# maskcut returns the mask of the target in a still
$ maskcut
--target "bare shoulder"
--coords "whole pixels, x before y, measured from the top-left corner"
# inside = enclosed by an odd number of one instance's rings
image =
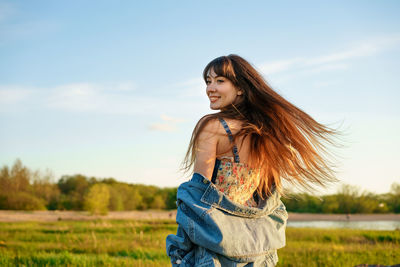
[[[243,125],[243,121],[235,119],[228,118],[224,118],[224,119],[228,125],[229,128],[233,134],[234,134],[240,130],[241,130]]]
[[[220,129],[219,120],[213,116],[209,117],[206,116],[200,119],[196,127],[196,131],[198,131],[198,137],[195,152],[196,153],[194,165],[194,171],[201,174],[209,179],[211,179],[215,161],[217,148],[219,142],[220,136]]]
[[[211,135],[214,136],[219,136],[223,134],[223,129],[218,119],[219,118],[211,118],[207,115],[202,118],[199,121],[196,128],[199,132],[200,137],[201,136],[206,136],[210,137]]]

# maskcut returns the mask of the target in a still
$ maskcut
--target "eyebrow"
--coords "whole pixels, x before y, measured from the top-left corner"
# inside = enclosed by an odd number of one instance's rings
[[[219,75],[218,75],[214,77],[207,75],[206,78],[215,78],[213,79],[220,77],[224,77]]]

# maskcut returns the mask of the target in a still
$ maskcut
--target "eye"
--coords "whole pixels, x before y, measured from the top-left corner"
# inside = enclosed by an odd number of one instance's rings
[[[204,82],[208,85],[210,82],[208,79],[207,81]]]
[[[219,83],[223,83],[225,81],[221,79],[218,79],[217,82]]]

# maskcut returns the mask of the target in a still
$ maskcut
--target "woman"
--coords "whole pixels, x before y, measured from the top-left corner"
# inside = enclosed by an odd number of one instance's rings
[[[200,119],[193,132],[188,151],[184,161],[184,169],[188,171],[193,167],[193,175],[190,181],[184,183],[178,188],[177,199],[178,210],[177,215],[178,230],[176,235],[168,235],[167,240],[167,253],[170,257],[173,266],[275,266],[278,260],[277,250],[285,245],[285,233],[287,212],[279,197],[284,193],[282,181],[284,180],[294,185],[299,185],[309,189],[313,188],[313,184],[325,185],[336,180],[331,164],[322,154],[327,152],[325,142],[335,145],[332,139],[339,132],[317,122],[304,112],[286,100],[271,88],[257,71],[244,59],[236,55],[229,55],[216,58],[205,67],[203,74],[207,87],[206,92],[210,102],[210,108],[220,112],[207,115]]]

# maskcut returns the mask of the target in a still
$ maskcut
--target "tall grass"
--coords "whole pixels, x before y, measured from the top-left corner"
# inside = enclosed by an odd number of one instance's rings
[[[279,266],[294,266],[298,267],[307,266],[355,266],[361,264],[392,265],[400,263],[400,231],[381,231],[363,230],[341,229],[288,228],[286,233],[287,235],[287,246],[278,251],[279,259]]]
[[[169,260],[165,252],[165,238],[168,234],[176,232],[176,225],[174,221],[163,220],[145,221],[123,220],[96,220],[88,221],[31,222],[13,223],[0,223],[0,266],[169,266]],[[278,251],[279,259],[279,266],[354,266],[360,264],[372,264],[391,265],[400,263],[400,231],[337,230],[333,229],[287,228],[287,243],[286,247]]]

